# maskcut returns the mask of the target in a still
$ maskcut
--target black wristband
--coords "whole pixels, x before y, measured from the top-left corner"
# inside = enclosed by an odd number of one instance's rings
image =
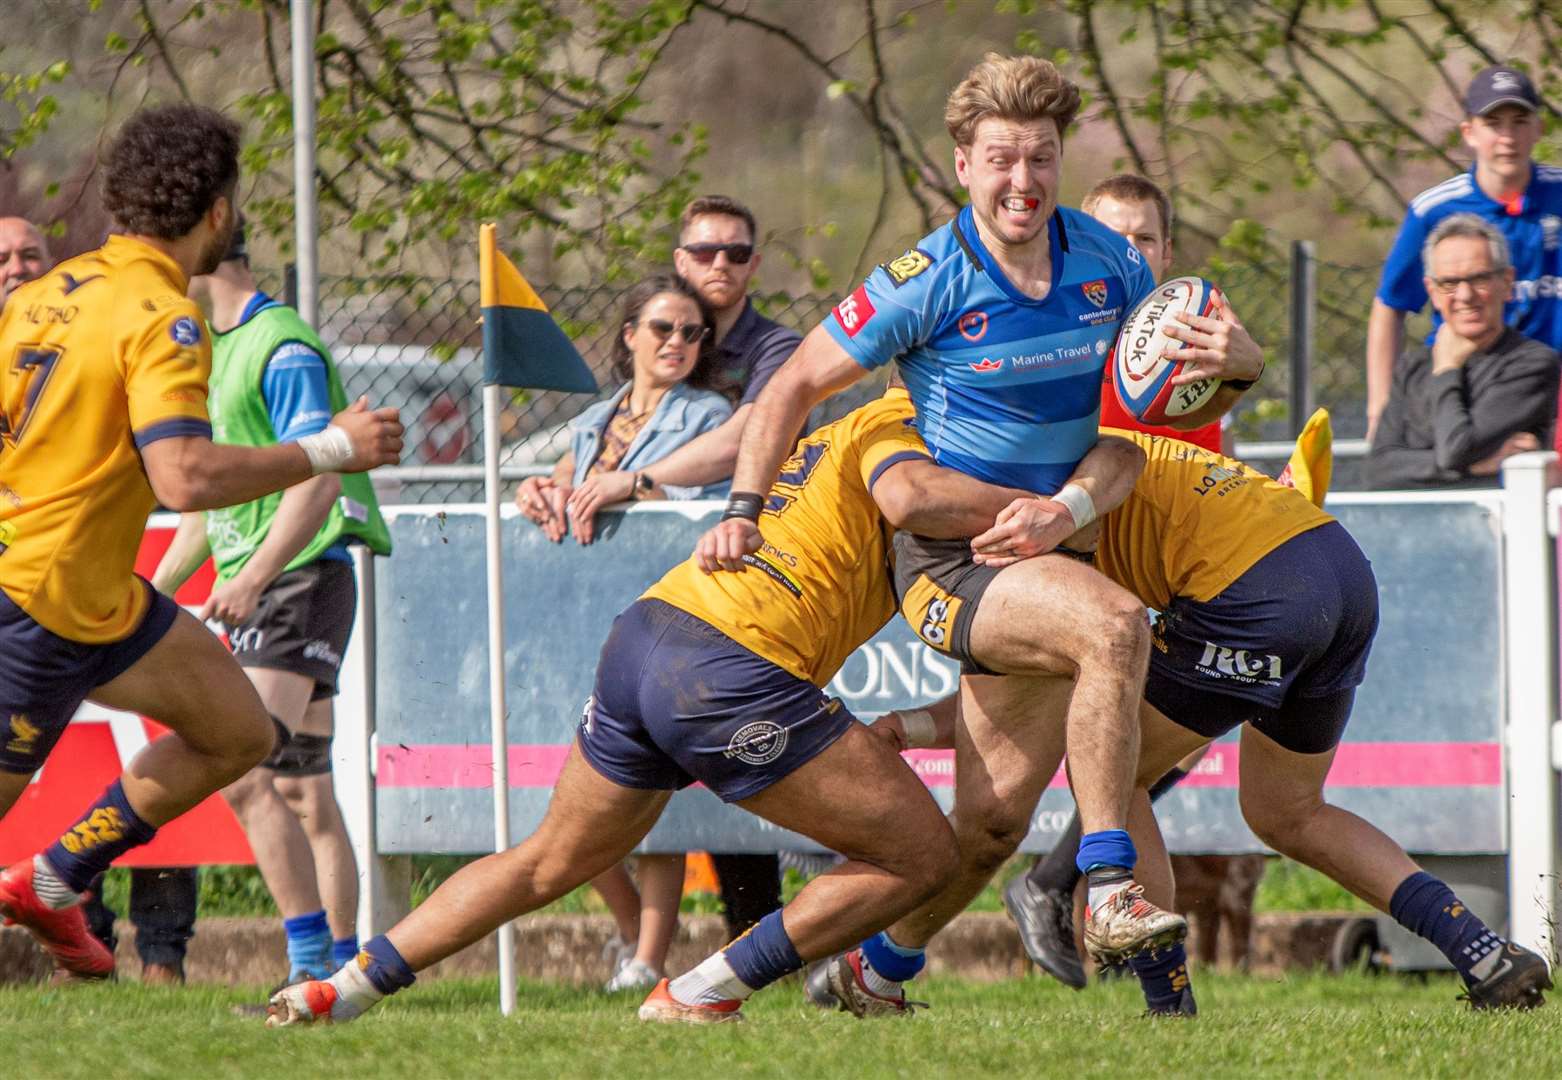
[[[1224,385],[1243,392],[1251,389],[1263,376],[1266,364],[1256,377],[1250,380],[1228,379],[1222,381]]]
[[[741,518],[757,523],[765,499],[760,494],[748,492],[734,492],[729,495],[728,503],[721,520]]]

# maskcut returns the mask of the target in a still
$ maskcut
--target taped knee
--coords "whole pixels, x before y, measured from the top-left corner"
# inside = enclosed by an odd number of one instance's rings
[[[290,732],[278,721],[282,734],[275,750],[262,764],[280,776],[302,777],[328,774],[331,770],[330,737]]]

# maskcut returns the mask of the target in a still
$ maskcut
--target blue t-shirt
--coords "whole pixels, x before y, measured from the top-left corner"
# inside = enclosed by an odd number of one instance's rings
[[[1562,351],[1562,236],[1562,167],[1533,165],[1530,183],[1513,209],[1487,195],[1475,182],[1474,168],[1422,192],[1412,200],[1409,211],[1384,266],[1377,296],[1387,307],[1406,312],[1418,312],[1427,304],[1422,257],[1424,243],[1437,224],[1454,213],[1472,213],[1496,225],[1507,239],[1515,272],[1514,292],[1505,309],[1505,321],[1520,332]],[[1433,334],[1441,320],[1434,313]]]
[[[917,428],[937,462],[982,480],[1048,495],[1058,490],[1096,441],[1103,369],[1123,318],[1155,285],[1138,252],[1124,238],[1079,211],[1060,207],[1048,223],[1053,283],[1044,300],[1027,297],[1012,285],[981,242],[969,207],[900,257],[879,267],[824,320],[829,333],[857,362],[871,369],[896,359],[917,411]]]

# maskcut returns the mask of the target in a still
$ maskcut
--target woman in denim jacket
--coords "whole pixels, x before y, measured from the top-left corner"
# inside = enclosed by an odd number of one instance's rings
[[[593,520],[602,503],[592,476],[609,471],[631,471],[637,473],[632,499],[720,497],[726,493],[727,482],[699,488],[658,485],[638,472],[697,436],[722,424],[733,412],[729,399],[707,388],[713,375],[713,315],[698,294],[676,275],[656,275],[638,283],[626,295],[620,333],[613,343],[613,373],[626,381],[611,397],[590,406],[571,423],[572,448],[555,467],[551,477],[527,477],[515,497],[522,514],[542,527],[551,540],[560,541],[571,527],[580,543],[591,542]]]

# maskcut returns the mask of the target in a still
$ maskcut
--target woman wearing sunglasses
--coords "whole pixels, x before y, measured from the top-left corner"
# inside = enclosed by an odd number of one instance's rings
[[[571,423],[572,447],[549,477],[528,477],[515,496],[519,510],[557,543],[572,529],[588,543],[591,535],[578,527],[578,519],[589,519],[601,508],[602,498],[593,477],[617,470],[636,474],[630,499],[717,497],[724,493],[725,483],[706,489],[658,485],[638,471],[704,432],[716,428],[732,414],[731,401],[709,388],[713,378],[712,313],[694,290],[675,275],[655,275],[637,284],[628,292],[612,352],[613,374],[627,381],[609,398],[590,406]]]

